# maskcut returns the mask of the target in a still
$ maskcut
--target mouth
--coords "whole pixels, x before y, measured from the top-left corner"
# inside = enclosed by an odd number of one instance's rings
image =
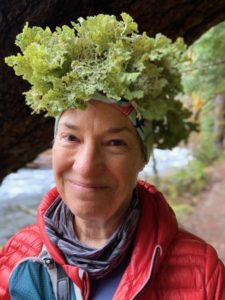
[[[86,183],[72,180],[68,179],[68,181],[72,188],[77,190],[84,191],[99,191],[104,190],[110,187],[103,184],[91,183]]]

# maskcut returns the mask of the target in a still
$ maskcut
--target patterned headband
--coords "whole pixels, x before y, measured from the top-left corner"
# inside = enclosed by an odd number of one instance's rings
[[[99,101],[112,105],[122,113],[126,116],[127,116],[135,128],[141,141],[143,146],[143,150],[145,157],[146,163],[149,159],[152,151],[152,130],[150,121],[144,119],[137,113],[135,109],[128,101],[124,100],[115,101],[115,100],[105,96],[99,93],[95,93],[92,99],[95,100]],[[55,126],[54,135],[56,135],[59,119],[61,117],[56,117],[55,122]]]

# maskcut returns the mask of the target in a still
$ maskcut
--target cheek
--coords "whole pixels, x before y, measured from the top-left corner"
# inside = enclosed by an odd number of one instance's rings
[[[69,153],[66,153],[66,151],[62,149],[55,147],[57,148],[53,148],[52,159],[52,163],[55,176],[57,177],[62,174],[62,173],[68,169],[71,164],[71,161]]]
[[[114,166],[114,172],[115,176],[117,179],[118,185],[120,190],[128,191],[133,190],[133,189],[136,185],[137,177],[139,170],[140,169],[136,164],[132,163],[132,160],[128,160],[128,161],[118,164],[115,163],[113,166]]]

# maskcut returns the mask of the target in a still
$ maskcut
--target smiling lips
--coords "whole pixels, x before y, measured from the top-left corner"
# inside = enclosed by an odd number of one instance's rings
[[[76,189],[82,191],[94,191],[103,190],[109,188],[108,186],[100,184],[90,183],[85,183],[77,181],[71,180],[69,179],[68,181],[74,189]]]

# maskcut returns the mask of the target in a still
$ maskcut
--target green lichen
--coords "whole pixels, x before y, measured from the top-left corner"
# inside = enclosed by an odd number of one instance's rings
[[[179,64],[185,59],[183,54],[186,48],[182,39],[178,38],[174,43],[168,38],[161,34],[157,34],[155,38],[148,37],[145,33],[139,35],[137,25],[127,13],[121,13],[122,20],[118,21],[115,16],[100,14],[94,17],[80,18],[77,23],[72,22],[72,26],[63,26],[52,32],[50,28],[30,27],[26,24],[22,33],[17,36],[16,45],[20,48],[22,53],[5,58],[6,63],[14,68],[16,75],[21,76],[31,84],[30,90],[25,93],[27,104],[37,113],[44,111],[51,116],[56,116],[68,108],[84,108],[87,102],[92,98],[95,93],[101,93],[116,100],[125,99],[132,103],[138,112],[145,118],[161,126],[160,133],[155,135],[154,142],[157,147],[172,147],[181,140],[187,137],[190,131],[194,128],[188,120],[190,114],[174,99],[181,90],[181,77]],[[174,134],[173,141],[168,143],[165,134]],[[173,122],[181,125],[180,129],[174,127]]]

